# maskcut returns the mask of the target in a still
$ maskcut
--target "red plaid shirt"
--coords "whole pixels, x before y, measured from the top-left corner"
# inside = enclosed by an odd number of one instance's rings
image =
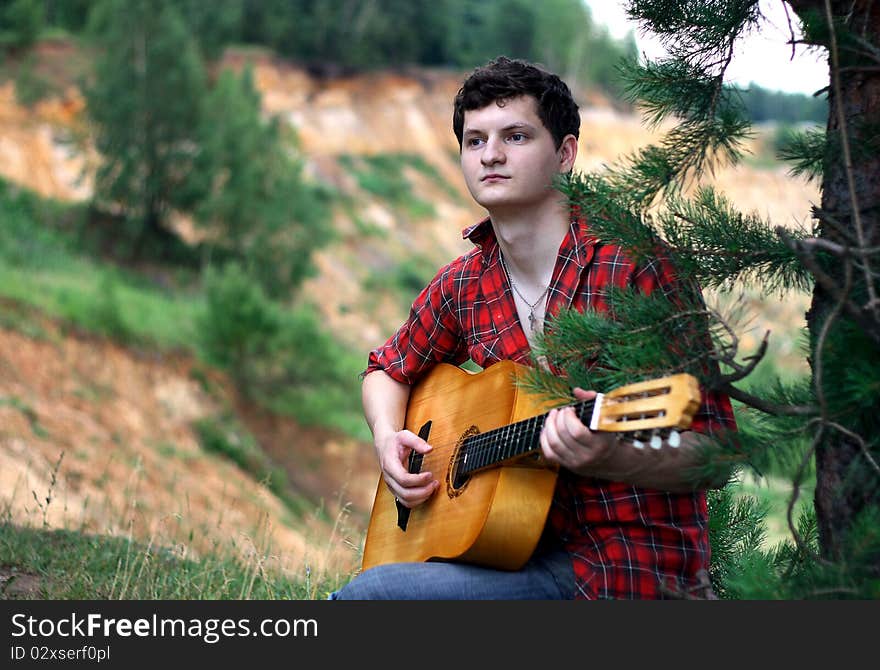
[[[658,598],[664,595],[663,586],[684,590],[698,585],[698,572],[708,570],[710,557],[705,492],[676,494],[581,476],[561,468],[548,520],[548,533],[557,538],[572,556],[577,598]],[[531,365],[530,347],[522,329],[506,275],[499,260],[499,248],[488,218],[463,232],[477,247],[444,267],[414,301],[410,317],[384,345],[370,353],[366,374],[380,368],[398,381],[413,384],[437,362],[460,364],[470,358],[483,369],[504,358]],[[668,294],[675,290],[672,267],[658,259],[644,267],[636,267],[620,247],[599,243],[589,233],[586,223],[575,220],[560,247],[550,287],[548,315],[565,308],[607,310],[607,287],[636,287],[647,294],[658,289]],[[693,430],[708,433],[735,426],[730,400],[724,395],[704,392],[700,409],[694,419]]]

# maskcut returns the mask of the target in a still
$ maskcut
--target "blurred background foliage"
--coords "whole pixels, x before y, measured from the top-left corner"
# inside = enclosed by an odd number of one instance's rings
[[[407,0],[344,0],[332,3],[309,0],[141,0],[122,4],[111,0],[0,0],[0,48],[9,51],[27,49],[41,34],[68,34],[87,41],[99,40],[107,35],[121,10],[130,16],[147,10],[156,20],[165,13],[166,28],[180,22],[205,62],[216,60],[228,46],[254,45],[267,48],[282,57],[298,62],[317,74],[340,74],[410,66],[446,67],[468,70],[499,54],[536,61],[561,74],[572,86],[597,87],[618,94],[620,63],[639,57],[633,35],[617,40],[593,20],[582,0],[547,0],[537,3],[526,0]],[[753,121],[824,121],[825,101],[805,95],[770,91],[754,85],[740,91]]]
[[[633,35],[619,41],[594,22],[582,0],[498,0],[490,3],[477,0],[344,0],[332,3],[303,0],[0,0],[0,81],[14,81],[19,104],[31,105],[55,93],[74,76],[86,99],[87,134],[100,155],[90,201],[76,204],[46,201],[18,186],[0,181],[0,234],[7,295],[123,341],[185,348],[228,370],[246,392],[287,411],[306,421],[333,421],[362,436],[356,375],[345,375],[332,359],[356,361],[298,298],[302,283],[315,272],[313,254],[334,239],[333,208],[352,209],[345,195],[306,174],[295,126],[265,114],[251,69],[238,72],[216,67],[226,48],[262,48],[321,77],[420,67],[466,71],[501,53],[538,62],[560,73],[575,89],[603,91],[618,107],[627,107],[619,71],[639,58]],[[362,188],[412,220],[436,217],[435,205],[416,196],[401,170],[408,165],[439,185],[446,182],[415,153],[371,156],[341,155],[338,162]],[[752,88],[736,92],[752,122],[780,124],[780,145],[789,129],[820,121],[826,114],[824,99]],[[428,263],[418,258],[370,273],[366,284],[392,287],[404,302],[423,280]],[[35,67],[34,47],[40,39],[72,40],[78,47],[69,71],[56,77]],[[324,406],[303,400],[317,383],[323,383]],[[190,236],[181,235],[180,217],[192,223]],[[321,369],[335,371],[321,382]],[[280,393],[287,384],[301,391]]]
[[[307,358],[342,352],[314,317],[282,318],[283,310],[299,310],[299,288],[314,271],[313,253],[334,239],[333,207],[351,208],[344,195],[306,175],[295,127],[265,114],[252,72],[215,68],[227,47],[264,49],[324,77],[417,67],[466,71],[501,53],[542,63],[563,76],[575,89],[603,91],[618,107],[628,106],[620,84],[620,67],[639,58],[633,35],[619,41],[594,22],[582,0],[501,0],[486,2],[479,0],[344,0],[332,3],[303,0],[0,0],[0,81],[14,81],[18,102],[29,106],[58,91],[74,74],[85,97],[88,134],[100,156],[90,201],[74,205],[45,201],[14,185],[0,182],[4,275],[29,265],[30,281],[11,275],[5,293],[124,340],[192,348],[233,374],[246,390],[279,403],[284,394],[265,392],[285,381],[309,387]],[[418,155],[339,156],[339,162],[363,189],[414,220],[437,216],[433,204],[417,197],[401,171],[407,165],[437,183],[444,183]],[[753,123],[771,122],[791,128],[820,121],[826,114],[824,99],[752,88],[736,91]],[[34,66],[34,45],[48,37],[77,43],[77,58],[58,79]],[[374,272],[367,281],[399,287],[405,299],[425,274],[418,261]],[[335,373],[327,397],[350,398],[348,424],[357,423],[356,380]],[[296,340],[328,343],[326,347],[306,345],[295,371],[282,361]],[[161,268],[160,292],[143,277]],[[189,237],[181,235],[180,217],[193,223]],[[320,420],[332,414],[319,409],[309,413]],[[251,312],[219,309],[225,303]]]
[[[244,395],[266,409],[367,439],[360,409],[359,378],[365,352],[346,349],[299,294],[304,281],[315,271],[314,254],[334,239],[333,208],[351,208],[344,195],[308,175],[295,127],[265,113],[251,70],[236,72],[215,67],[228,47],[263,49],[322,77],[422,67],[464,72],[499,54],[536,61],[557,72],[577,90],[602,90],[620,109],[629,106],[622,94],[621,65],[639,58],[634,38],[613,39],[579,0],[341,0],[333,3],[309,0],[0,0],[0,83],[13,81],[19,104],[30,106],[61,91],[71,73],[56,77],[36,67],[34,49],[41,39],[63,39],[77,44],[77,60],[68,64],[86,98],[87,132],[101,158],[91,199],[82,203],[56,202],[0,178],[0,295],[18,304],[36,308],[75,327],[141,348],[186,351],[227,372]],[[447,185],[417,154],[339,155],[338,162],[363,190],[413,220],[436,217],[435,205],[416,195],[402,170],[409,167],[441,186]],[[828,116],[826,99],[753,87],[736,91],[751,122],[779,124],[773,150],[783,151],[800,125],[822,123]],[[366,286],[406,303],[426,283],[429,260],[415,252],[410,259],[368,272]],[[200,425],[205,441],[262,476],[271,471],[246,441],[231,446]],[[41,338],[40,322],[25,311],[3,310],[0,324]],[[180,218],[193,223],[191,235],[181,235]],[[359,231],[380,236],[382,230]]]

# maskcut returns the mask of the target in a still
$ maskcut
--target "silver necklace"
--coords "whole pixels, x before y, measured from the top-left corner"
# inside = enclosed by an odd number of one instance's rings
[[[530,303],[519,290],[513,280],[504,260],[503,255],[499,254],[499,258],[508,280],[511,287],[520,298],[529,308],[529,314],[528,316],[530,331],[535,333],[538,320],[535,313],[537,306],[547,294],[549,290],[549,283],[544,289],[538,298],[534,303]]]

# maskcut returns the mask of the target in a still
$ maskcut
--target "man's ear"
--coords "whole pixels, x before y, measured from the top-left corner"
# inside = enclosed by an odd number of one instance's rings
[[[568,133],[564,138],[559,148],[558,153],[560,162],[559,171],[562,173],[568,173],[573,169],[578,150],[578,139],[573,135]]]

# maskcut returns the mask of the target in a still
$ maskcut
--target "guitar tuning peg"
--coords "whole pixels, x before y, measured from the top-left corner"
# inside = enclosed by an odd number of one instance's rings
[[[659,449],[662,447],[663,441],[659,435],[655,434],[651,438],[649,444],[654,449]]]
[[[670,447],[676,448],[680,446],[681,442],[680,433],[677,431],[672,431],[669,436],[667,441]]]
[[[641,435],[637,433],[633,437],[631,441],[632,446],[638,449],[644,449],[645,443],[640,439]]]

